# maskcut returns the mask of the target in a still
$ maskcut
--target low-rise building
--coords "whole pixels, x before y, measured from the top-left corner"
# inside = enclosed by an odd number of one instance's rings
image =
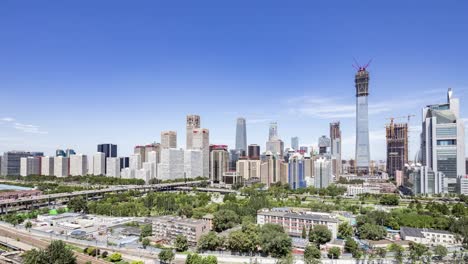
[[[400,234],[402,239],[408,241],[419,243],[426,245],[433,246],[437,245],[450,246],[458,245],[459,243],[456,238],[456,235],[452,233],[447,231],[424,228],[423,229],[419,228],[401,227],[400,230]]]
[[[183,235],[186,237],[189,244],[194,245],[196,244],[202,235],[208,233],[210,230],[210,225],[208,221],[200,220],[196,219],[186,218],[171,216],[168,215],[166,216],[157,217],[152,219],[153,233],[154,237],[162,238],[169,241],[174,241],[177,235]]]
[[[339,220],[332,216],[332,214],[307,211],[302,210],[296,211],[289,208],[274,208],[272,209],[262,209],[257,212],[257,224],[262,225],[269,223],[281,225],[287,233],[291,236],[297,237],[301,236],[303,229],[309,230],[311,226],[322,225],[326,226],[332,233],[332,239],[335,239],[337,236]]]

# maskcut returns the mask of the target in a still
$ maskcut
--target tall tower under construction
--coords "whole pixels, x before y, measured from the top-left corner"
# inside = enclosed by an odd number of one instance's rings
[[[390,177],[395,177],[395,170],[403,170],[404,166],[408,161],[408,123],[394,123],[392,118],[391,121],[386,127],[386,134],[387,156],[387,172]]]
[[[341,137],[340,122],[332,122],[334,123],[330,123],[330,134],[331,144],[332,166],[332,171],[333,175],[337,176],[341,175],[342,168],[341,159]]]
[[[366,69],[367,65],[362,67],[358,67],[358,70],[355,76],[356,100],[356,147],[355,157],[356,163],[356,173],[359,175],[365,175],[369,173],[370,157],[369,137],[368,116],[368,98],[369,92],[368,88],[369,84],[369,73]]]

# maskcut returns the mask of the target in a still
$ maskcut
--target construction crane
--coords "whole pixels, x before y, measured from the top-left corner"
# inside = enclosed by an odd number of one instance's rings
[[[416,116],[412,114],[408,114],[407,116],[393,117],[385,118],[388,120],[392,120],[390,121],[392,125],[394,123],[392,122],[396,119],[403,119],[403,118],[407,119],[408,125],[409,127],[410,120],[413,116],[414,117]]]

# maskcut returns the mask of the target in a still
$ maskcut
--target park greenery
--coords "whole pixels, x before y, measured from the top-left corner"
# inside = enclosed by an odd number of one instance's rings
[[[33,249],[26,251],[23,255],[23,263],[28,264],[48,264],[52,263],[63,264],[76,264],[77,262],[76,258],[72,250],[68,248],[64,242],[59,240],[56,240],[51,242],[51,243],[46,249],[42,250]]]

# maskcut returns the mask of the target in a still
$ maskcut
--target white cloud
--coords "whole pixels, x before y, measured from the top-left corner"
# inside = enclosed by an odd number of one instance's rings
[[[3,117],[5,118],[1,118],[0,120],[6,122],[12,122],[16,120],[10,117]]]
[[[48,132],[40,130],[39,127],[39,126],[29,124],[15,123],[13,127],[18,130],[26,133],[43,134],[47,134]]]

